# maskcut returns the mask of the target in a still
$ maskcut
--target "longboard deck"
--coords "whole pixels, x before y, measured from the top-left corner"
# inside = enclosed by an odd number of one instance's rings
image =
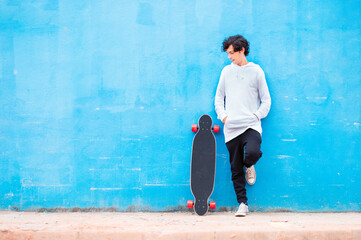
[[[195,212],[199,215],[203,215],[207,213],[208,209],[208,200],[213,191],[214,185],[215,176],[216,154],[216,143],[215,138],[212,132],[212,118],[208,115],[203,115],[199,120],[199,127],[198,131],[194,137],[192,150],[191,175],[191,190],[193,194],[195,199],[194,208]]]

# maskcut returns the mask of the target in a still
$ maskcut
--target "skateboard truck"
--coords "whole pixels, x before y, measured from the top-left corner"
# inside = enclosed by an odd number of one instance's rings
[[[194,201],[192,200],[188,200],[187,204],[187,208],[193,208],[194,206]],[[210,201],[209,206],[210,209],[216,209],[216,202],[214,201]]]
[[[214,132],[214,133],[218,133],[219,131],[219,125],[214,125],[212,128]],[[192,132],[197,132],[198,128],[199,129],[197,124],[192,124]]]

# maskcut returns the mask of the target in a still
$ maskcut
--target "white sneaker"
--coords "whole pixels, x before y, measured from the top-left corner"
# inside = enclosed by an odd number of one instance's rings
[[[253,164],[252,166],[248,168],[246,166],[246,180],[249,185],[254,185],[256,181],[256,172]]]
[[[242,217],[247,216],[245,215],[249,212],[248,210],[248,206],[246,204],[242,203],[241,203],[239,207],[237,212],[235,214],[236,217]]]

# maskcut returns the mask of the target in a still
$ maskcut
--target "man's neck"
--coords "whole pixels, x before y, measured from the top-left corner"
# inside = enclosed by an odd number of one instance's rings
[[[239,64],[236,65],[241,66],[243,66],[247,64],[248,62],[246,58],[242,58]]]

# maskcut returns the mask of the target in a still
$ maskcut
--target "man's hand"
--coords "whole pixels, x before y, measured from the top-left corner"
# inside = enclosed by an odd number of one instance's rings
[[[228,116],[227,116],[222,120],[223,124],[225,124]]]

